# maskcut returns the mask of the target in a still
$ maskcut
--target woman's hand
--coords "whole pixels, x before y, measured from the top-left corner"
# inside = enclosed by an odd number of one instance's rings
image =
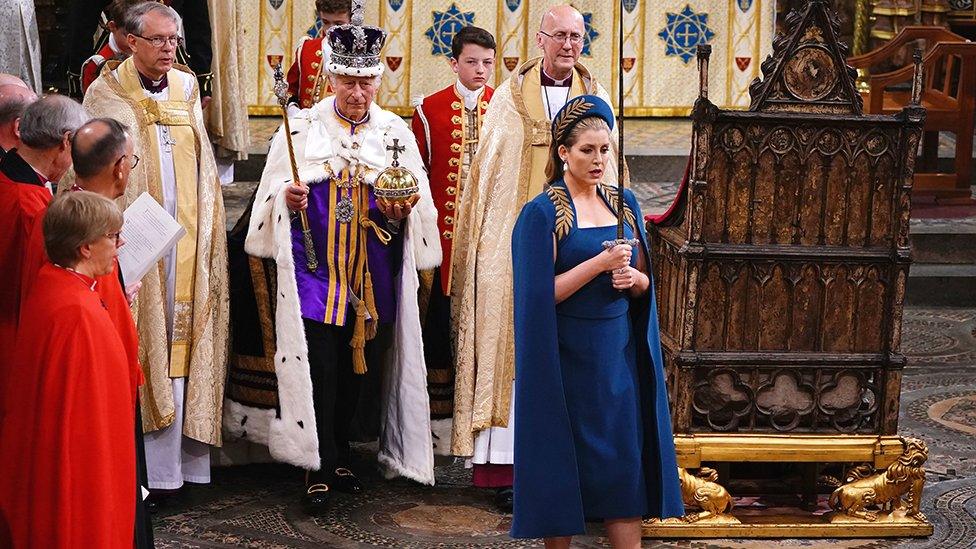
[[[645,275],[636,269],[628,265],[626,267],[615,269],[611,272],[613,288],[617,290],[628,290],[634,287]]]
[[[629,266],[632,255],[632,247],[627,244],[617,244],[611,248],[607,249],[602,252],[596,257],[600,258],[602,270],[605,272],[614,272]]]
[[[638,297],[643,295],[649,288],[650,280],[648,276],[640,270],[629,266],[619,269],[615,269],[611,274],[613,288],[619,291],[627,291],[631,297]]]
[[[300,182],[299,185],[290,185],[286,190],[286,204],[290,211],[298,211],[305,210],[307,207],[308,188],[305,184]]]

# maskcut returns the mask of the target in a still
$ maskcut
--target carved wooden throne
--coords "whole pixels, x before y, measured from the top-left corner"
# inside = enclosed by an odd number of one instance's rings
[[[857,514],[871,503],[852,509],[850,489],[832,503],[835,511],[826,515],[809,512],[772,516],[712,512],[694,501],[695,490],[718,492],[724,479],[686,473],[707,463],[727,472],[738,462],[781,462],[816,471],[816,464],[860,464],[851,479],[884,479],[879,471],[900,460],[918,462],[919,447],[896,436],[903,357],[900,351],[903,304],[910,259],[908,234],[914,164],[925,114],[917,102],[921,75],[915,74],[913,103],[894,116],[863,115],[853,69],[845,65],[846,47],[836,41],[836,21],[822,0],[810,0],[804,12],[789,15],[790,31],[775,40],[774,53],[762,64],[763,78],[752,83],[750,111],[723,111],[707,100],[708,45],[699,49],[700,95],[693,112],[693,141],[689,172],[674,206],[661,218],[649,219],[664,358],[668,376],[678,458],[689,515],[685,520],[645,524],[645,534],[657,537],[867,537],[931,534],[931,524],[905,502],[921,484],[908,486],[877,515]],[[692,514],[695,505],[706,513]]]

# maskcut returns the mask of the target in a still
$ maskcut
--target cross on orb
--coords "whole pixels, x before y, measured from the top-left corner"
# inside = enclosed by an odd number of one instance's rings
[[[398,167],[398,156],[406,150],[406,146],[399,145],[399,141],[398,137],[393,139],[393,144],[386,147],[386,150],[393,152],[393,165]]]

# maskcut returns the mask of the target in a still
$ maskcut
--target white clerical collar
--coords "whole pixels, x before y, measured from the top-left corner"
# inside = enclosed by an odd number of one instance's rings
[[[461,97],[467,110],[472,110],[477,106],[478,100],[483,92],[484,86],[480,87],[475,90],[470,90],[459,81],[458,79],[455,83],[455,88],[457,92]]]
[[[116,56],[122,53],[122,51],[115,39],[115,35],[110,32],[108,42],[111,49]]]

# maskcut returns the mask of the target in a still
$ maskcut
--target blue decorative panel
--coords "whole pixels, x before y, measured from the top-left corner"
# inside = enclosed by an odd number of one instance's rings
[[[638,0],[623,0],[623,7],[628,13],[632,13],[637,6]]]
[[[585,29],[584,45],[580,55],[587,56],[591,56],[591,43],[601,34],[593,27],[592,22],[593,14],[591,13],[583,13]]]
[[[398,11],[402,7],[403,3],[404,0],[389,0],[388,4],[393,11]]]
[[[688,5],[679,13],[666,13],[667,21],[667,26],[657,34],[666,44],[666,56],[678,56],[686,65],[696,54],[697,45],[708,43],[716,35],[707,25],[708,13],[695,13]]]
[[[737,4],[739,8],[742,12],[747,12],[753,4],[753,0],[737,0]]]
[[[319,37],[324,25],[323,21],[320,18],[316,17],[315,23],[305,32],[309,37],[314,38]]]
[[[521,0],[506,0],[506,5],[510,11],[514,13],[519,7],[521,4]]]
[[[432,55],[443,55],[450,58],[451,52],[451,43],[454,35],[462,28],[473,25],[475,16],[474,12],[461,12],[453,2],[446,12],[432,11],[432,26],[425,31],[425,36],[432,41]]]

